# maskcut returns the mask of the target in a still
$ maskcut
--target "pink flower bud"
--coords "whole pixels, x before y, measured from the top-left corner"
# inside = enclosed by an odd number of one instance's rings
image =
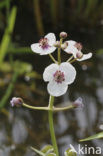
[[[61,32],[60,34],[60,38],[66,39],[65,38],[67,37],[67,33],[65,32]]]
[[[79,52],[76,53],[76,57],[79,59],[81,59],[83,57],[83,53],[79,51]]]
[[[15,106],[20,107],[23,103],[23,102],[22,98],[13,97],[11,101],[10,102],[11,106],[14,107]]]
[[[73,103],[73,107],[74,106],[77,108],[83,108],[84,106],[83,101],[81,97],[77,98]]]

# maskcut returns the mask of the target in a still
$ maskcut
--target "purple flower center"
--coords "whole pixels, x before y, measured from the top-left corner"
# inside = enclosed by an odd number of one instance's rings
[[[83,47],[81,43],[77,43],[74,45],[78,50],[82,50]]]
[[[48,49],[46,48],[50,47],[48,43],[48,39],[46,38],[41,38],[39,41],[39,46],[43,49]]]
[[[54,75],[54,80],[58,83],[63,83],[61,82],[65,81],[64,72],[62,72],[59,70],[58,70],[54,73],[53,77]]]

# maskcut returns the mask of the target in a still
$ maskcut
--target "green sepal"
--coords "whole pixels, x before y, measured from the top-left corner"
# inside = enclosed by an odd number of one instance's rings
[[[48,145],[44,146],[41,150],[41,152],[45,153],[46,154],[53,152],[54,150],[52,145]]]
[[[45,146],[40,150],[35,149],[37,148],[31,147],[31,148],[33,151],[41,156],[56,156],[56,154],[54,152],[53,146],[51,145],[47,145]]]
[[[33,151],[41,156],[45,156],[46,155],[42,152],[33,147],[30,148],[33,150]]]
[[[77,153],[70,148],[69,148],[65,151],[64,156],[77,156]]]

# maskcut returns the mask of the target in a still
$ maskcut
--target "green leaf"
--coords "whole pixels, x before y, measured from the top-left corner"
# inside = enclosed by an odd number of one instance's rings
[[[81,139],[80,142],[84,141],[88,141],[96,139],[103,138],[103,132],[101,132],[99,133],[94,135],[84,139]]]
[[[9,21],[4,33],[1,43],[0,48],[0,65],[1,65],[4,59],[8,48],[11,41],[11,37],[13,32],[15,23],[17,11],[17,8],[14,6],[11,11],[10,15],[9,16]]]
[[[69,148],[65,151],[64,156],[77,156],[76,152],[74,151],[72,150],[74,149]]]
[[[44,146],[41,150],[41,152],[45,153],[46,154],[47,154],[54,151],[53,146],[51,145],[48,145]]]

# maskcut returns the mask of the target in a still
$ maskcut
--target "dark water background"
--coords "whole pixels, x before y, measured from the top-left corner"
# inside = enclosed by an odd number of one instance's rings
[[[74,83],[70,85],[67,93],[63,96],[55,99],[55,105],[62,103],[62,106],[69,101],[73,101],[80,96],[83,100],[85,106],[83,109],[79,109],[63,112],[59,112],[54,115],[55,130],[58,144],[61,156],[63,155],[65,149],[69,148],[69,144],[72,144],[76,149],[78,145],[79,140],[87,137],[99,132],[103,131],[103,54],[97,54],[98,49],[103,48],[103,27],[98,26],[95,28],[89,27],[80,27],[76,25],[69,26],[68,21],[62,22],[58,24],[54,27],[50,22],[50,18],[45,14],[45,16],[43,16],[45,28],[45,34],[50,32],[54,32],[58,37],[60,32],[64,31],[68,32],[68,39],[75,40],[82,43],[84,47],[84,52],[93,52],[93,57],[89,60],[82,62],[73,64],[77,71],[77,77]],[[47,112],[30,110],[23,108],[11,108],[8,101],[6,109],[8,111],[1,112],[0,117],[0,156],[34,156],[35,154],[30,150],[30,146],[40,149],[43,145],[51,143],[49,129]],[[43,106],[48,104],[48,96],[46,88],[46,83],[43,82],[43,80],[30,79],[27,77],[20,77],[16,83],[15,89],[13,95],[17,96],[21,96],[27,103],[37,106]],[[33,17],[30,10],[28,11],[25,9],[19,7],[19,11],[17,17],[16,23],[13,36],[13,41],[18,42],[20,46],[30,46],[33,42],[37,42],[40,38],[41,35],[38,35]],[[18,54],[14,56],[14,60],[18,59],[23,61],[27,61],[33,65],[34,70],[41,74],[43,73],[45,67],[49,65],[51,61],[48,56],[41,56],[34,54],[28,54],[22,55]],[[82,143],[81,142],[81,146],[86,146],[84,145],[95,147],[99,146],[103,148],[103,140],[101,139],[91,141]],[[68,55],[62,52],[62,61],[68,59]],[[29,88],[32,83],[32,87],[36,85],[37,90]],[[56,51],[54,55],[56,57]]]

